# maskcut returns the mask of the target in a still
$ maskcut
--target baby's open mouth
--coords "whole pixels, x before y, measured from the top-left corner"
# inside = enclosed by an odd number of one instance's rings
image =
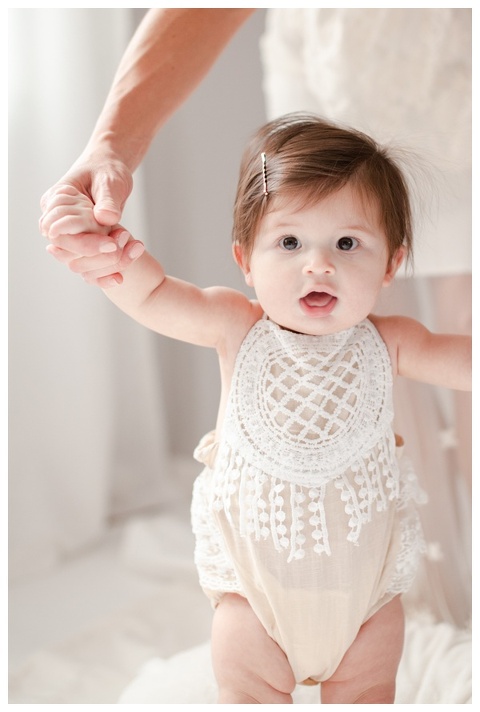
[[[309,293],[304,297],[305,303],[310,307],[324,307],[328,305],[334,297],[330,294],[326,292],[321,292],[313,291]]]
[[[300,305],[304,313],[309,317],[318,318],[327,317],[334,310],[337,303],[337,297],[328,292],[318,290],[320,291],[312,291],[300,299]]]

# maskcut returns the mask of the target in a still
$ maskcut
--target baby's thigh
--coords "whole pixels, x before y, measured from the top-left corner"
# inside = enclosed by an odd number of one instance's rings
[[[360,629],[355,640],[345,654],[337,669],[330,679],[322,683],[321,691],[322,703],[330,704],[335,703],[393,703],[395,694],[395,680],[403,648],[404,634],[404,616],[400,597],[397,596],[374,614]]]
[[[294,676],[284,652],[267,633],[245,598],[236,594],[225,594],[216,609],[213,621],[212,636],[212,653],[213,667],[219,690],[219,703],[261,703],[288,704],[292,702],[291,694],[295,686]]]

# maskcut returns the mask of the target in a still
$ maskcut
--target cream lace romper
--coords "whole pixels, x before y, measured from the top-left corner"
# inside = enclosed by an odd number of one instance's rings
[[[196,539],[195,559],[202,587],[215,606],[227,591],[245,596],[265,628],[285,652],[297,681],[329,679],[363,624],[379,607],[410,587],[424,543],[415,504],[420,498],[416,477],[405,458],[400,459],[392,427],[392,371],[386,346],[372,323],[366,320],[351,329],[327,336],[312,336],[289,332],[264,317],[251,328],[238,352],[222,433],[207,433],[193,454],[206,467],[195,482],[192,505],[192,524]]]

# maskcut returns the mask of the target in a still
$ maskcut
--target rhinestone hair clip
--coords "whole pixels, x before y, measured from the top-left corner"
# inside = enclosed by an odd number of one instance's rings
[[[262,163],[263,179],[263,192],[264,196],[268,196],[267,177],[266,155],[266,153],[262,151],[261,156]]]

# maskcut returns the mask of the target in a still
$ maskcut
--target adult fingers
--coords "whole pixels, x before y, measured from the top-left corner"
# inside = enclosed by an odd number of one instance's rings
[[[131,192],[133,184],[133,179],[129,170],[122,164],[114,164],[110,166],[108,171],[100,171],[94,174],[92,182],[92,197],[94,204],[93,213],[95,218],[100,224],[112,227],[120,221],[124,204]]]

